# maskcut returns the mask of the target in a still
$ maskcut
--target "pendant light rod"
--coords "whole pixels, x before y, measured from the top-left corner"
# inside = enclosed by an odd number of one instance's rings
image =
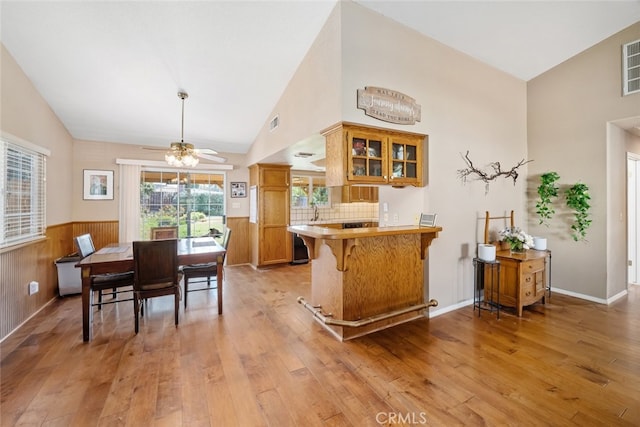
[[[188,99],[188,94],[185,92],[178,92],[179,97],[182,101],[182,111],[181,130],[181,143],[184,143],[184,101],[187,97]]]

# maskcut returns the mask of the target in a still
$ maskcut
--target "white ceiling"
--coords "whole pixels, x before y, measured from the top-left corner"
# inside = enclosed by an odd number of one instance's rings
[[[221,152],[245,153],[261,128],[335,4],[337,0],[293,1],[140,1],[120,2],[4,1],[0,2],[1,40],[74,138],[79,139],[164,147],[179,139],[181,107],[177,92],[182,89],[190,95],[185,104],[185,141]],[[360,4],[416,29],[420,32],[526,81],[630,25],[640,20],[640,1],[386,1],[355,0]]]

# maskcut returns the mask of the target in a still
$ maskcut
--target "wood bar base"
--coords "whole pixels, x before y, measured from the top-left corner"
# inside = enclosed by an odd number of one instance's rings
[[[427,256],[430,243],[442,229],[438,227],[419,227],[409,226],[350,229],[331,229],[313,226],[291,226],[288,230],[299,235],[308,247],[312,273],[311,281],[312,291],[310,307],[315,307],[321,316],[338,322],[319,322],[339,340],[347,340],[422,317],[425,309],[430,305],[436,305],[435,301],[425,304],[423,262]],[[381,320],[359,322],[369,318]],[[354,323],[363,325],[349,326]]]

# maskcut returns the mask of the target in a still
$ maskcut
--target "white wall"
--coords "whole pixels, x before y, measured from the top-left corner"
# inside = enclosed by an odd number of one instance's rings
[[[419,212],[436,212],[443,231],[432,244],[426,270],[428,297],[438,299],[440,309],[473,299],[472,262],[478,241],[482,238],[485,211],[490,210],[494,214],[503,214],[514,208],[517,223],[526,224],[524,185],[527,167],[520,168],[522,178],[514,184],[512,180],[499,179],[493,182],[487,194],[483,183],[475,182],[462,183],[456,172],[466,166],[461,156],[468,150],[475,163],[485,168],[490,162],[499,161],[507,169],[526,158],[526,86],[524,82],[490,67],[354,3],[346,2],[342,4],[342,87],[342,120],[428,134],[428,185],[423,188],[381,188],[379,207],[388,202],[391,223],[396,213],[400,224],[413,224]],[[379,86],[399,91],[413,97],[422,108],[422,121],[412,126],[396,125],[379,121],[364,115],[363,111],[356,108],[356,90],[367,86]]]
[[[524,82],[481,63],[463,54],[421,35],[352,2],[340,1],[274,111],[280,112],[281,126],[276,133],[268,133],[267,123],[251,149],[248,162],[255,162],[340,120],[429,134],[427,177],[429,185],[423,188],[380,188],[380,206],[387,201],[391,221],[398,215],[397,224],[413,223],[420,212],[437,212],[444,230],[431,246],[429,262],[425,263],[427,296],[439,300],[441,308],[472,300],[472,262],[478,238],[482,236],[485,210],[502,214],[515,208],[518,222],[525,223],[523,178],[517,182],[501,179],[492,183],[487,195],[483,184],[471,181],[465,185],[458,179],[457,170],[466,167],[461,155],[470,149],[473,160],[483,167],[496,160],[509,168],[526,157],[526,86]],[[384,87],[402,92],[416,99],[422,107],[422,121],[414,126],[395,125],[372,119],[356,108],[356,90],[370,85]],[[283,126],[292,120],[281,111],[290,111],[295,123],[305,125],[294,128]],[[526,176],[526,166],[521,168],[522,177]],[[316,105],[309,104],[309,99],[314,99]]]
[[[2,131],[32,143],[50,150],[51,154],[47,159],[47,192],[46,221],[47,225],[63,224],[71,221],[73,195],[69,190],[72,186],[72,154],[73,142],[70,135],[4,46],[0,44],[0,107],[0,123]]]
[[[333,11],[292,78],[280,99],[268,117],[265,118],[265,123],[247,155],[245,165],[249,166],[259,162],[265,158],[323,130],[341,120],[340,101],[341,86],[340,43],[341,33],[339,7],[336,7]],[[279,116],[279,127],[274,131],[270,131],[269,123],[275,115]]]
[[[625,180],[620,177],[620,171],[625,171],[626,161],[621,143],[609,140],[612,135],[607,123],[640,115],[640,93],[622,97],[621,47],[624,43],[640,39],[639,22],[528,82],[528,144],[529,156],[536,161],[530,164],[529,194],[533,194],[539,181],[539,174],[552,170],[559,173],[562,191],[579,180],[590,187],[593,222],[587,234],[587,242],[574,242],[569,235],[572,215],[564,205],[564,199],[559,200],[556,216],[550,228],[539,227],[532,215],[531,228],[536,234],[545,234],[548,238],[548,247],[553,250],[553,286],[569,292],[602,300],[611,297],[626,286],[626,266],[619,261],[625,259],[626,241],[620,241],[625,234],[625,221],[620,221],[619,212],[625,212],[621,190]],[[528,206],[531,212],[535,212],[535,197],[531,197]]]

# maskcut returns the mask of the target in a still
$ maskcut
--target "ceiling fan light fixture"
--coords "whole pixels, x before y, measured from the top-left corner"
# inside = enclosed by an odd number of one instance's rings
[[[199,163],[199,159],[195,150],[193,144],[187,143],[184,142],[184,101],[188,96],[188,94],[184,92],[178,92],[178,96],[182,101],[182,110],[181,133],[181,141],[171,143],[169,151],[165,155],[165,160],[170,166],[179,167],[185,166],[190,167],[194,167]]]
[[[185,166],[190,167],[195,167],[199,163],[199,159],[192,144],[181,142],[173,142],[169,150],[165,155],[165,160],[170,166],[179,167]]]

